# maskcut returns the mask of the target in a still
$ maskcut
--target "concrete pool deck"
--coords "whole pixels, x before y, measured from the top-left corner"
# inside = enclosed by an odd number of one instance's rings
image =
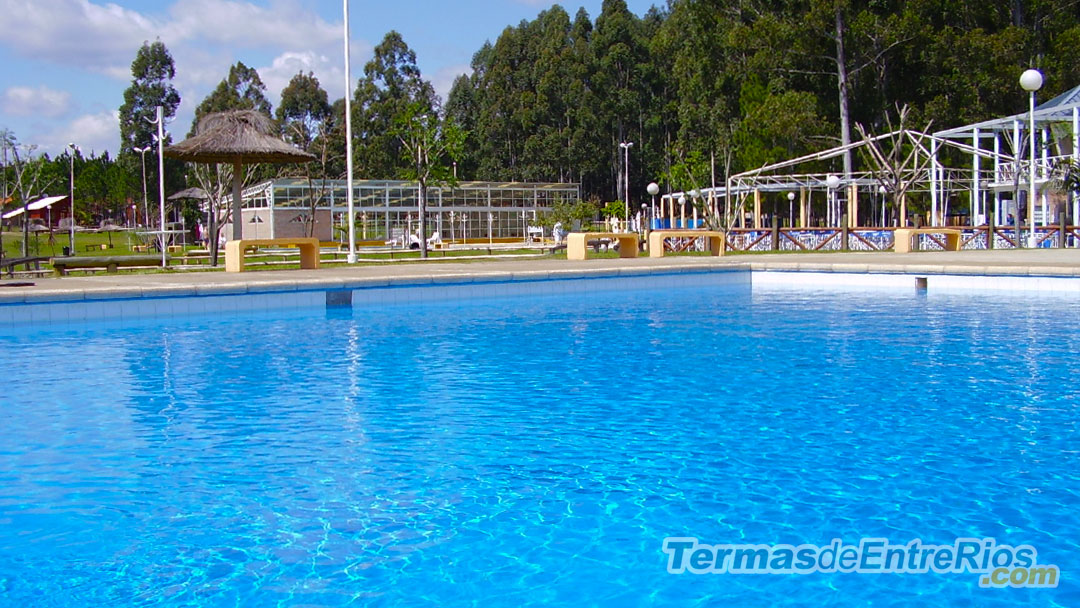
[[[313,270],[284,270],[235,273],[213,272],[183,272],[152,274],[105,274],[24,280],[0,279],[0,304],[72,301],[98,299],[214,295],[425,284],[440,282],[457,283],[635,275],[671,272],[697,272],[723,269],[738,270],[808,272],[1060,277],[1080,277],[1080,249],[1041,249],[1037,250],[980,250],[900,254],[890,252],[792,253],[733,255],[718,258],[693,256],[656,258],[569,260],[559,259],[524,259],[459,262],[437,260],[351,267],[342,265]],[[26,286],[16,286],[12,283],[33,283]]]

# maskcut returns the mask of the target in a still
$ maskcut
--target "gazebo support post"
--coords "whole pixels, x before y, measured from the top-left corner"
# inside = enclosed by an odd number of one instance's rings
[[[232,215],[233,233],[232,240],[243,240],[242,205],[241,196],[242,174],[242,163],[238,161],[233,163],[232,198]]]

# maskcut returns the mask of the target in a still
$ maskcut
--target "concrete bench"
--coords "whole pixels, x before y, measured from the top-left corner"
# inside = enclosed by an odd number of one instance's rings
[[[69,270],[92,270],[104,269],[110,273],[116,273],[120,267],[160,267],[162,262],[161,256],[143,255],[126,255],[122,256],[76,256],[52,258],[51,262],[57,276],[65,276]]]
[[[912,237],[921,234],[942,235],[946,238],[943,246],[946,251],[960,251],[962,231],[957,229],[927,227],[929,228],[897,228],[894,232],[894,251],[897,253],[910,253],[912,250]]]
[[[226,272],[241,272],[245,270],[245,257],[249,251],[253,251],[262,247],[289,248],[298,248],[300,252],[300,269],[319,269],[320,242],[317,238],[309,237],[298,237],[296,238],[258,239],[248,239],[227,241],[225,251],[225,266]]]
[[[620,258],[635,258],[638,254],[638,235],[634,233],[592,232],[576,232],[567,234],[567,260],[586,260],[587,254],[588,242],[592,240],[607,239],[618,241]]]
[[[726,249],[726,237],[724,232],[718,231],[695,229],[662,229],[649,232],[649,257],[663,257],[665,252],[664,247],[664,241],[668,238],[706,238],[709,243],[709,249],[712,256],[724,256]]]
[[[42,271],[40,268],[40,262],[47,262],[51,259],[47,257],[34,256],[36,257],[30,257],[8,258],[0,259],[0,274],[6,270],[9,277],[15,277],[15,267],[21,265],[26,267],[25,273],[31,273],[52,272],[50,271]],[[32,263],[34,269],[29,269]]]

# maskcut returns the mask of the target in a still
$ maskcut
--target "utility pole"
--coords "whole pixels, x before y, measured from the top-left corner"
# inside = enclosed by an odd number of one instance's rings
[[[73,168],[75,152],[80,148],[74,143],[69,143],[70,155],[70,201],[70,246],[69,255],[76,256],[75,241],[75,227],[76,223],[75,218],[74,195],[74,175]],[[24,222],[29,220],[24,218]]]
[[[634,145],[633,142],[622,142],[618,145],[624,150],[624,178],[625,182],[624,187],[624,204],[625,210],[624,221],[629,221],[629,199],[630,195],[629,188],[629,149]]]
[[[147,189],[146,182],[145,153],[151,150],[152,146],[148,145],[144,147],[133,147],[133,151],[141,153],[142,167],[142,186],[144,197],[144,222],[149,226],[148,203]],[[137,216],[135,222],[137,226]]]

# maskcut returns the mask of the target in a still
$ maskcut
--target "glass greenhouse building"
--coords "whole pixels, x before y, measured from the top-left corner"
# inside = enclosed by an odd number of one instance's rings
[[[580,197],[579,184],[570,183],[479,182],[460,182],[454,187],[429,187],[427,198],[428,238],[438,233],[441,240],[524,239],[538,216],[551,209],[557,201],[575,202]],[[246,189],[242,196],[244,238],[286,238],[306,235],[308,222],[315,221],[314,235],[324,241],[343,240],[347,225],[347,188],[345,180],[307,180],[302,177],[267,181]],[[380,180],[353,180],[357,240],[373,244],[397,240],[418,230],[418,186],[416,182]]]

